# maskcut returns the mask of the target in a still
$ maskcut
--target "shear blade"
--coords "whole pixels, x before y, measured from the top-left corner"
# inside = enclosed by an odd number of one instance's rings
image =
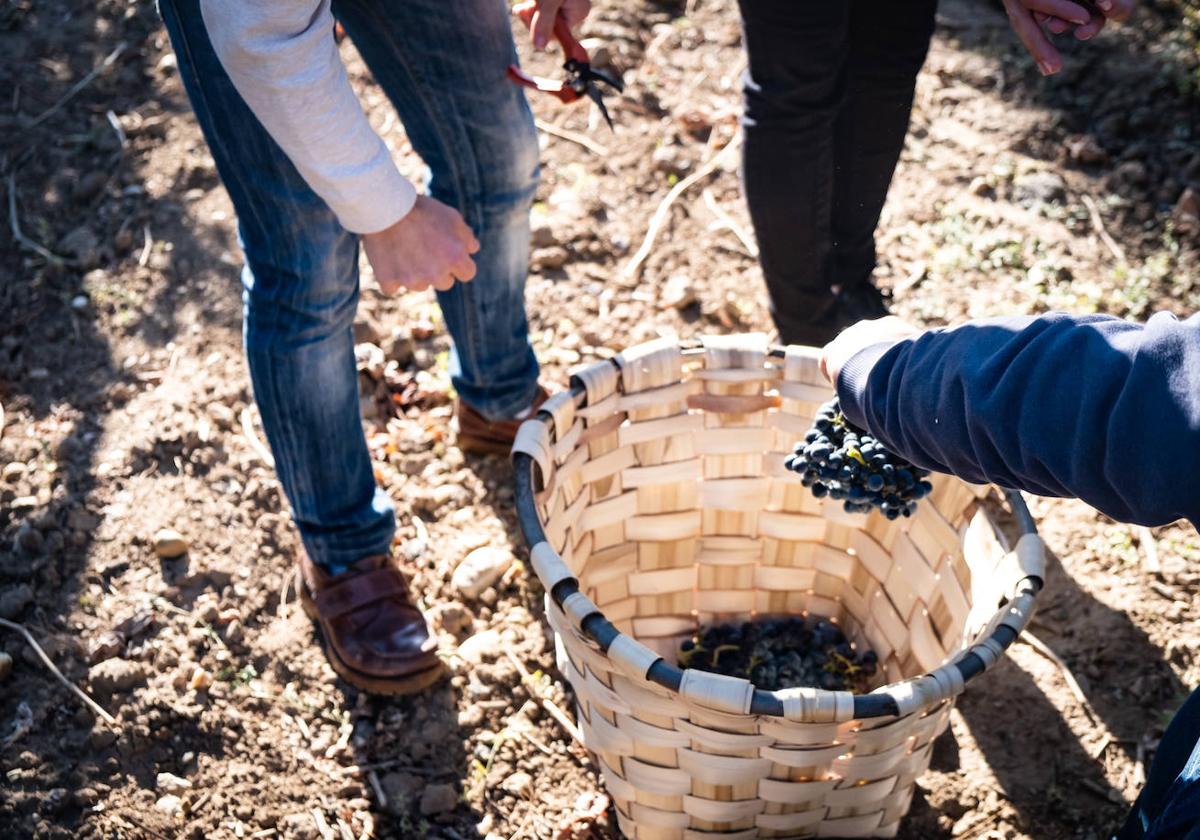
[[[595,85],[589,82],[586,86],[586,92],[588,96],[596,105],[609,126],[610,130],[615,132],[615,127],[612,119],[604,103],[602,95]]]
[[[602,82],[610,86],[619,92],[623,92],[624,86],[623,80],[606,71],[593,69],[589,67],[587,73],[591,80]]]

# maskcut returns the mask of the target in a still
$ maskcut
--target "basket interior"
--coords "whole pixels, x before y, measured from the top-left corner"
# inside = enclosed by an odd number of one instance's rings
[[[929,672],[957,653],[994,613],[1002,593],[992,574],[1001,548],[978,502],[986,491],[949,477],[934,476],[934,490],[911,519],[844,513],[840,502],[816,499],[782,463],[831,392],[817,369],[815,350],[792,347],[783,359],[770,358],[764,338],[740,336],[736,347],[712,338],[699,353],[687,354],[676,343],[656,342],[623,353],[618,392],[579,411],[584,422],[557,442],[555,476],[540,496],[548,538],[579,580],[581,589],[617,627],[674,663],[680,641],[707,624],[775,616],[816,615],[836,620],[856,647],[875,650],[880,662],[878,682],[892,682]]]

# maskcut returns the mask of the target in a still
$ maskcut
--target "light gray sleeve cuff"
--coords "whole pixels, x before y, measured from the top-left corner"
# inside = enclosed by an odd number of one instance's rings
[[[899,342],[887,341],[868,346],[857,352],[848,360],[839,373],[836,385],[836,389],[842,412],[854,425],[862,429],[870,430],[865,420],[867,395],[870,374],[878,360]]]

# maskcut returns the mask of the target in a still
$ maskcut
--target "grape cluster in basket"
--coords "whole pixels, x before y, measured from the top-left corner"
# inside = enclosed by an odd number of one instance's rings
[[[836,398],[821,406],[816,414],[813,427],[802,442],[796,444],[793,455],[786,460],[785,465],[802,476],[802,482],[818,499],[826,496],[843,502],[844,509],[851,513],[867,513],[877,508],[890,520],[914,515],[917,501],[932,492],[932,484],[925,480],[929,473],[886,450],[882,444],[867,432],[852,425],[841,412],[839,402]]]
[[[836,624],[824,619],[783,618],[754,622],[721,624],[704,628],[693,637],[682,642],[679,655],[679,666],[748,679],[759,689],[770,690],[798,687],[866,692],[878,666],[876,654],[871,651],[857,652]]]

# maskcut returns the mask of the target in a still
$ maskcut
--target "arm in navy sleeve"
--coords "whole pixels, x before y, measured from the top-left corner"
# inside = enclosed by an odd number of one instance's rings
[[[1073,317],[1064,315],[980,320],[892,344],[874,345],[855,354],[843,368],[836,384],[843,411],[851,422],[869,430],[889,448],[920,466],[980,483],[988,482],[1050,496],[1079,497],[1114,519],[1150,526],[1185,518],[1200,527],[1200,314],[1182,322],[1163,312],[1141,325],[1106,316]]]

